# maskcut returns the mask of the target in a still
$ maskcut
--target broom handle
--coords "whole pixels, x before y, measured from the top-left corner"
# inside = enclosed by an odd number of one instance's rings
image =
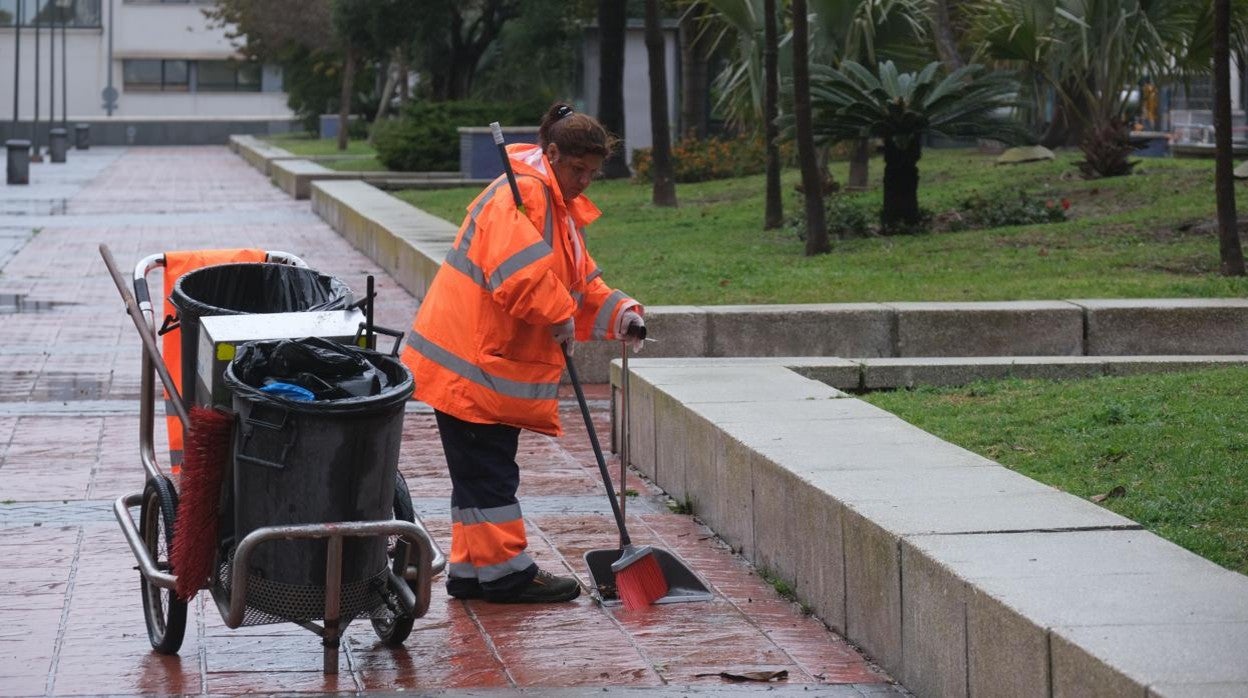
[[[567,346],[561,344],[569,377],[577,398],[603,481],[620,534],[620,548],[631,546],[631,540],[627,532],[623,516],[597,436],[587,404],[570,355]]]
[[[627,470],[630,452],[629,445],[629,436],[630,402],[628,364],[628,343],[620,342],[622,350],[621,358],[622,362],[621,391],[621,425],[620,432],[621,440],[619,452],[621,461],[620,468],[620,483],[619,504],[622,516],[626,513],[627,488]]]
[[[127,311],[137,328],[144,348],[161,380],[172,399],[170,401],[176,415],[185,429],[189,427],[190,420],[180,394],[166,366],[148,326],[125,280],[119,270],[110,249],[101,242],[99,250],[107,268],[124,301]]]
[[[518,210],[525,213],[525,207],[519,191],[517,181],[508,156],[506,150],[504,139],[499,122],[491,122],[490,127],[493,139],[498,149],[503,167],[512,193],[515,204]]]

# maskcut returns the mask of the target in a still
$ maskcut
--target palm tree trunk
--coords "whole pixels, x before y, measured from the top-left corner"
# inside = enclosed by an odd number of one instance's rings
[[[921,156],[921,143],[918,137],[913,137],[905,148],[898,147],[891,138],[885,139],[885,166],[883,184],[883,206],[881,212],[881,226],[886,231],[917,225],[921,221],[917,195],[919,180],[918,162]]]
[[[386,79],[381,92],[377,111],[374,117],[373,123],[369,131],[368,139],[369,143],[373,143],[378,129],[384,120],[388,117],[389,105],[391,99],[397,86],[399,69],[398,71],[397,49],[392,55],[391,60],[385,63]]]
[[[857,190],[864,190],[868,187],[869,173],[870,139],[859,139],[854,142],[849,163],[850,167],[847,188]]]
[[[652,143],[652,199],[655,206],[676,207],[677,203],[671,155],[671,144],[668,108],[665,54],[665,39],[662,32],[658,0],[645,0],[645,41],[648,57],[650,93],[650,108]]]
[[[599,92],[597,110],[597,117],[607,130],[621,139],[620,147],[605,160],[602,168],[604,179],[627,178],[631,175],[627,160],[627,144],[624,140],[625,119],[623,89],[625,34],[627,17],[626,4],[615,0],[598,0],[598,15],[600,58]]]
[[[766,141],[765,230],[775,229],[783,226],[783,208],[781,186],[781,166],[778,142],[779,128],[775,122],[778,116],[778,36],[776,0],[764,0],[764,67],[765,73],[764,136]]]
[[[344,152],[347,148],[349,135],[349,122],[357,61],[354,47],[347,45],[345,54],[340,99],[338,124],[337,149]]]
[[[1219,230],[1221,273],[1227,276],[1245,276],[1245,262],[1239,237],[1233,174],[1232,123],[1231,119],[1229,33],[1230,17],[1230,0],[1214,0],[1213,68],[1214,72],[1214,123],[1216,146],[1215,183],[1217,218]]]
[[[957,41],[949,9],[949,0],[934,0],[931,11],[934,38],[938,56],[948,71],[953,71],[966,65],[957,49]]]
[[[809,256],[830,252],[826,221],[826,213],[822,196],[822,184],[813,137],[813,131],[810,88],[807,6],[806,0],[792,0],[793,26],[793,70],[794,110],[797,151],[801,169],[805,203],[806,229],[805,254]]]
[[[703,140],[707,134],[707,97],[709,93],[708,77],[709,65],[708,50],[711,38],[703,35],[702,20],[708,9],[705,2],[697,1],[682,15],[680,26],[681,60],[681,101],[680,132],[685,136]]]

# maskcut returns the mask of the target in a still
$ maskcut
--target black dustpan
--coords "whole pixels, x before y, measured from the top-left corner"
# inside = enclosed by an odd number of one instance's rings
[[[576,393],[620,534],[620,546],[613,549],[592,550],[585,553],[584,558],[589,569],[593,591],[603,605],[619,605],[623,603],[617,592],[613,566],[626,552],[635,553],[637,549],[632,547],[624,522],[625,490],[625,475],[627,467],[628,431],[628,343],[622,343],[622,401],[621,494],[618,503],[595,432],[585,399],[570,358],[565,355],[570,379]],[[663,549],[645,546],[654,557],[668,586],[667,594],[653,602],[659,604],[710,600],[714,597],[705,584],[679,557]],[[644,339],[644,327],[639,336]]]
[[[653,603],[660,604],[712,600],[713,595],[699,577],[676,555],[660,548],[652,548],[653,553],[668,584],[668,593]],[[592,585],[592,591],[603,605],[611,606],[623,604],[616,591],[615,578],[611,565],[622,556],[623,549],[610,549],[592,550],[585,553],[584,558],[588,567]]]

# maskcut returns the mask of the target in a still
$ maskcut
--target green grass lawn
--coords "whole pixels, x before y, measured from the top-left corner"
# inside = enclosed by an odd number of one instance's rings
[[[862,398],[944,439],[981,454],[1023,474],[1083,498],[1122,490],[1101,504],[1165,538],[1232,570],[1248,574],[1248,431],[1243,413],[1248,401],[1248,368],[1236,368],[1063,382],[1017,380],[979,383],[966,387],[868,393]]]
[[[349,139],[347,150],[343,151],[338,151],[336,139],[321,139],[306,133],[299,132],[266,136],[261,139],[294,154],[309,157],[336,155],[354,155],[364,159],[375,158],[376,152],[366,140]]]
[[[1077,152],[1061,152],[1057,161],[1000,167],[974,150],[926,150],[920,162],[920,204],[936,215],[948,210],[973,191],[987,197],[1014,196],[1020,190],[1040,197],[1071,200],[1070,220],[1055,224],[836,241],[832,253],[808,259],[793,228],[762,232],[763,176],[677,186],[680,208],[660,209],[650,205],[650,186],[618,181],[596,182],[588,193],[605,213],[588,231],[591,249],[609,281],[648,304],[723,304],[888,301],[931,301],[1159,297],[1248,297],[1248,280],[1218,277],[1218,242],[1214,231],[1197,232],[1191,225],[1214,220],[1213,160],[1142,159],[1133,176],[1085,182],[1076,175]],[[398,192],[399,197],[458,225],[477,189]],[[871,162],[872,189],[852,197],[865,199],[878,209],[883,163],[878,157]],[[800,213],[795,172],[785,172],[785,213],[792,217]],[[836,161],[831,169],[838,182],[847,180],[848,164]]]

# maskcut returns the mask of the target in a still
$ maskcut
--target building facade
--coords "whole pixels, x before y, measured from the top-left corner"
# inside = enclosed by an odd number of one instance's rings
[[[28,137],[37,116],[41,134],[53,109],[55,121],[92,123],[93,141],[110,142],[115,131],[123,142],[224,142],[211,124],[232,124],[237,131],[264,132],[286,129],[291,119],[279,68],[246,61],[237,52],[222,27],[213,27],[202,11],[212,3],[189,0],[0,0],[0,127],[5,136]]]

